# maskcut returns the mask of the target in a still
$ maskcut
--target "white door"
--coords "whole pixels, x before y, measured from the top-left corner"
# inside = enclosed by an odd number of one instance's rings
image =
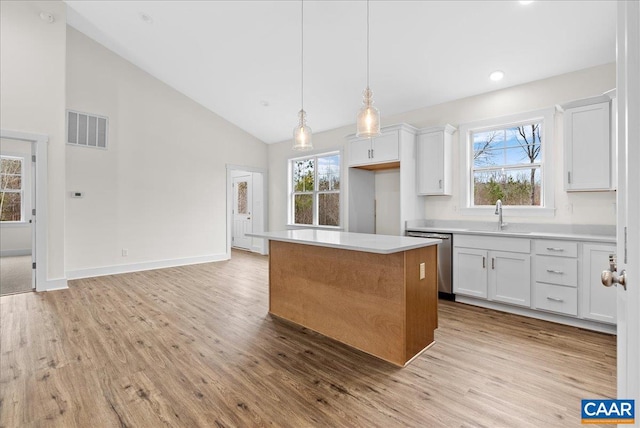
[[[619,272],[625,270],[627,283],[626,288],[617,286],[617,353],[618,399],[636,399],[635,427],[640,427],[640,418],[637,413],[640,401],[640,195],[640,2],[618,1],[617,40],[617,107],[618,175],[617,208],[617,266]]]
[[[232,239],[232,246],[238,248],[251,249],[252,238],[245,235],[253,231],[252,219],[252,175],[247,175],[233,178],[233,216]]]

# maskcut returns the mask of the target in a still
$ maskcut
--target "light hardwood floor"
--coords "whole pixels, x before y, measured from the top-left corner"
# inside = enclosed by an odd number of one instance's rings
[[[234,250],[232,261],[72,281],[69,290],[38,294],[30,293],[0,297],[0,427],[249,427],[253,426],[472,427],[563,427],[580,425],[580,398],[615,397],[615,337],[450,302],[440,302],[436,344],[404,370],[301,328],[268,317],[268,258]]]

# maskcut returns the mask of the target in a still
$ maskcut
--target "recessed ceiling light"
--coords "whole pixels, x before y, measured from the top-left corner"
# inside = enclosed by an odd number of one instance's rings
[[[528,5],[532,3],[533,3],[534,0],[520,0],[520,4],[524,5]]]
[[[502,80],[504,76],[504,72],[500,70],[496,70],[489,75],[490,80],[494,81],[498,81]]]
[[[144,23],[149,24],[153,24],[153,18],[149,15],[145,13],[141,12],[139,15],[140,18]]]
[[[56,20],[55,19],[52,13],[43,11],[39,15],[42,20],[48,23],[52,23]]]
[[[263,107],[268,107],[270,105],[268,101],[266,100],[261,100],[260,103]]]

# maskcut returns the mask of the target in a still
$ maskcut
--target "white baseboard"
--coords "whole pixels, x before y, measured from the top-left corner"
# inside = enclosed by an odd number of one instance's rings
[[[32,253],[31,249],[17,249],[15,250],[4,250],[0,251],[0,257],[5,257],[20,256],[31,255]]]
[[[59,290],[68,289],[68,283],[66,278],[60,278],[58,279],[53,279],[47,280],[43,288],[36,286],[36,291],[40,292],[41,291],[55,291]]]
[[[126,273],[166,268],[189,265],[222,261],[230,259],[230,255],[225,253],[194,257],[156,261],[120,265],[108,266],[96,268],[83,269],[67,271],[66,275],[69,280],[109,275]]]
[[[263,255],[267,255],[267,253],[266,249],[262,246],[252,246],[251,251],[258,254]]]
[[[455,295],[455,301],[458,302],[468,304],[529,317],[558,323],[586,329],[611,334],[617,334],[617,329],[616,325],[575,318],[552,313],[498,303],[493,302],[460,295]]]

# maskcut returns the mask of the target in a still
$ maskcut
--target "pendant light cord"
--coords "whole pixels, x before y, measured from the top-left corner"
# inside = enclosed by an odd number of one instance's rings
[[[304,90],[304,0],[301,0],[301,110],[303,110]]]
[[[367,8],[367,88],[369,88],[369,56],[370,52],[369,43],[369,0],[367,0],[367,4],[366,2]]]

